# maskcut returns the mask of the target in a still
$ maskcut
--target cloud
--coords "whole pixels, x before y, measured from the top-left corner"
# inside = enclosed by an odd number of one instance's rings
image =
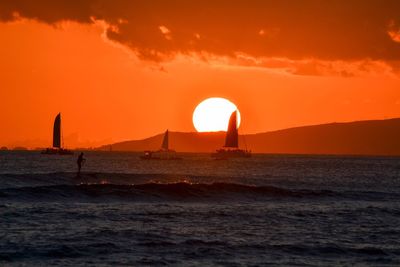
[[[255,57],[241,53],[237,53],[234,57],[227,57],[221,58],[215,57],[212,59],[212,63],[222,67],[231,66],[237,66],[258,68],[271,70],[275,72],[283,73],[287,73],[295,75],[312,76],[333,76],[350,77],[373,76],[378,76],[382,75],[389,76],[396,76],[396,73],[400,68],[399,62],[397,66],[394,62],[387,63],[379,60],[369,60],[369,59],[345,61],[341,60],[324,60],[313,58],[297,60],[292,60],[287,58]],[[211,58],[209,55],[204,58]]]
[[[104,0],[60,1],[44,0],[2,0],[0,4],[0,20],[11,21],[21,17],[32,19],[51,24],[66,20],[76,21],[80,23],[94,23],[102,20],[107,26],[104,35],[110,40],[129,48],[143,60],[162,61],[170,59],[179,54],[189,55],[194,53],[236,58],[239,53],[257,59],[271,58],[270,62],[276,62],[276,58],[287,59],[290,67],[294,73],[323,73],[325,68],[318,64],[309,64],[310,60],[322,62],[385,62],[389,64],[400,61],[400,47],[398,43],[400,39],[399,27],[395,27],[393,19],[400,17],[400,0],[369,0],[330,1],[310,0],[299,1],[293,0],[270,1],[266,0],[232,1],[228,0],[204,0],[136,1],[120,0],[110,1]],[[346,69],[341,74],[346,75]]]
[[[396,24],[394,20],[392,20],[389,24],[388,34],[390,37],[394,42],[400,43],[400,26]]]
[[[400,30],[395,31],[393,30],[391,31],[388,32],[388,33],[392,40],[396,42],[400,43]]]
[[[159,28],[161,32],[165,37],[167,40],[171,40],[172,39],[171,35],[171,31],[165,26],[161,25],[160,27],[159,25]]]

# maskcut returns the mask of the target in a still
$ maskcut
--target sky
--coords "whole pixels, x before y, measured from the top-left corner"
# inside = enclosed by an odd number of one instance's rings
[[[314,124],[400,117],[400,0],[358,0],[341,1],[307,0],[299,1],[237,0],[149,1],[107,0],[58,1],[1,0],[0,6],[0,146],[46,147],[51,145],[53,119],[60,111],[62,115],[64,142],[67,147],[94,147],[112,142],[144,138],[163,132],[167,128],[173,131],[193,131],[192,114],[197,104],[209,97],[225,97],[237,105],[242,117],[240,133],[256,133],[298,126]]]

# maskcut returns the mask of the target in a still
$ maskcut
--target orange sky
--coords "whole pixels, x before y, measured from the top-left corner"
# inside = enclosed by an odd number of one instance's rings
[[[23,146],[34,147],[50,145],[53,119],[58,112],[62,113],[65,144],[69,147],[96,146],[110,142],[142,138],[162,132],[167,128],[176,131],[194,131],[191,118],[195,106],[205,98],[216,96],[228,98],[238,106],[242,115],[241,133],[253,133],[303,125],[331,122],[400,117],[400,82],[398,69],[400,56],[400,29],[390,6],[377,11],[376,19],[367,20],[371,7],[364,9],[365,13],[355,14],[355,22],[361,20],[365,28],[356,33],[344,28],[345,22],[333,17],[332,27],[329,36],[317,36],[327,30],[319,26],[314,29],[307,29],[308,17],[299,23],[299,30],[287,31],[293,35],[283,38],[286,24],[279,24],[281,19],[263,22],[259,7],[255,9],[254,21],[249,24],[240,24],[240,19],[251,16],[252,9],[242,11],[235,7],[227,11],[226,17],[212,16],[228,3],[220,0],[221,6],[212,6],[210,17],[191,17],[185,13],[184,18],[173,20],[169,13],[145,24],[137,18],[131,20],[126,5],[132,5],[132,1],[120,1],[121,6],[107,9],[85,9],[86,3],[71,9],[64,6],[40,9],[41,1],[33,8],[28,1],[16,1],[19,5],[14,6],[12,1],[4,1],[5,5],[0,4],[0,146]],[[154,15],[163,10],[162,2],[155,1]],[[189,10],[171,9],[175,11],[177,16]],[[372,41],[364,46],[358,41]],[[208,23],[208,19],[216,22],[215,26]],[[317,11],[310,5],[308,12]],[[231,25],[235,20],[236,15],[239,24]],[[204,1],[203,12],[208,12]],[[185,18],[188,23],[179,25]],[[333,7],[334,11],[342,10],[338,7]],[[65,14],[56,10],[68,10]],[[253,1],[259,5],[263,1]],[[361,5],[363,1],[353,1]],[[373,36],[376,28],[377,36]]]

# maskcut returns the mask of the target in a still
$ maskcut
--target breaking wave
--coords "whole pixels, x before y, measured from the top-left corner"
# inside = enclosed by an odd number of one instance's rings
[[[176,174],[141,174],[119,173],[83,173],[80,177],[73,173],[46,173],[44,174],[1,174],[0,201],[69,201],[98,202],[111,200],[120,201],[140,201],[144,202],[167,201],[261,201],[283,198],[323,198],[330,197],[363,200],[399,199],[399,194],[395,193],[368,191],[362,190],[355,191],[339,190],[328,188],[313,188],[306,185],[294,188],[281,185],[258,184],[247,178],[236,178],[216,176],[188,176]]]

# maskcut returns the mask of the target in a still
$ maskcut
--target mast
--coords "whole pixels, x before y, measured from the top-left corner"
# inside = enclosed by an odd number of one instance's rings
[[[53,132],[53,147],[57,148],[61,148],[61,114],[59,113],[56,117],[54,121]]]
[[[164,135],[162,144],[161,148],[164,150],[169,150],[169,133],[168,129],[167,129]]]
[[[238,138],[237,119],[237,110],[235,110],[231,115],[229,121],[229,123],[226,135],[225,141],[225,145],[224,147],[238,148]]]

